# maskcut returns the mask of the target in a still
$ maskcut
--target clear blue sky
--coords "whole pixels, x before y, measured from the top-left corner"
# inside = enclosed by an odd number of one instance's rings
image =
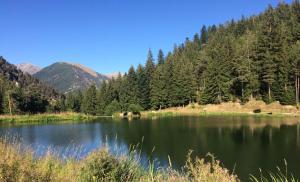
[[[156,57],[158,49],[162,48],[165,53],[173,49],[174,44],[182,43],[186,37],[192,37],[195,33],[200,31],[202,25],[220,24],[233,18],[238,19],[243,15],[247,16],[257,14],[263,10],[270,4],[274,5],[278,4],[279,0],[165,0],[43,0],[0,0],[0,54],[12,63],[29,62],[43,67],[58,61],[78,62],[102,73],[108,73],[117,71],[126,72],[131,64],[135,66],[141,63],[145,63],[148,49],[151,48]]]

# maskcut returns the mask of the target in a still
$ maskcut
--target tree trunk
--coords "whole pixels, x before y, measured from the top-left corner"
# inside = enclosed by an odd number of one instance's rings
[[[8,92],[8,98],[9,110],[11,116],[12,114],[12,107],[10,95]]]
[[[242,80],[242,99],[244,99],[244,85]]]
[[[299,76],[296,76],[296,103],[298,106],[299,102],[299,95],[300,81]]]
[[[268,93],[269,101],[271,101],[271,94],[270,83],[268,86]]]
[[[296,101],[295,99],[296,105],[298,105],[298,85],[297,87],[298,79],[296,75],[295,84],[295,97]]]

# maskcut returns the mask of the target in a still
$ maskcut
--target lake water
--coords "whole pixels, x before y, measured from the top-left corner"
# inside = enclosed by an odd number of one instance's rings
[[[249,173],[259,175],[259,168],[266,171],[276,171],[277,165],[285,170],[284,159],[288,162],[288,171],[294,174],[300,180],[300,126],[297,118],[279,118],[244,116],[202,116],[200,117],[175,117],[130,121],[126,120],[116,121],[106,119],[96,122],[66,123],[62,124],[57,123],[33,125],[11,125],[4,124],[0,125],[0,136],[17,136],[22,139],[23,145],[29,145],[36,150],[39,156],[49,149],[53,149],[59,153],[63,157],[72,155],[76,157],[83,157],[89,152],[98,148],[104,145],[108,145],[114,153],[120,154],[125,153],[131,145],[139,144],[141,151],[141,156],[143,165],[147,164],[148,159],[155,159],[157,166],[168,166],[168,155],[172,162],[173,167],[179,169],[185,164],[186,156],[189,150],[193,150],[193,154],[204,158],[208,152],[214,154],[222,163],[227,168],[234,171],[242,180],[249,180]]]

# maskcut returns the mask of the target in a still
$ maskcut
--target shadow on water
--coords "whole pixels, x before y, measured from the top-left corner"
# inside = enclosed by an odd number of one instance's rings
[[[295,177],[300,178],[300,171],[299,167],[300,161],[300,128],[296,118],[283,118],[239,116],[206,116],[201,117],[174,117],[160,118],[153,120],[149,119],[129,121],[125,120],[119,121],[114,121],[107,119],[97,122],[74,123],[38,125],[23,125],[19,126],[9,125],[1,125],[0,130],[0,135],[4,136],[8,134],[20,136],[24,145],[30,145],[41,155],[50,147],[60,152],[65,156],[72,155],[72,150],[79,158],[84,156],[89,152],[105,144],[109,145],[114,153],[126,153],[131,144],[140,144],[142,161],[143,165],[147,165],[149,159],[156,159],[156,166],[168,166],[168,156],[171,158],[173,167],[179,169],[185,164],[186,156],[189,150],[194,150],[193,154],[203,157],[209,152],[214,154],[222,163],[226,167],[230,169],[235,169],[235,173],[243,180],[249,179],[249,173],[258,175],[259,168],[268,171],[276,170],[277,166],[284,168],[284,159],[286,159],[288,164],[288,170],[293,173]],[[78,147],[82,150],[74,152]]]

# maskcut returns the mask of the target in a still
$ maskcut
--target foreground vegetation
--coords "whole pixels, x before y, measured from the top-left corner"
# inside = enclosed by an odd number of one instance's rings
[[[24,115],[0,115],[0,122],[19,123],[25,123],[40,122],[44,122],[63,121],[89,121],[97,119],[99,117],[83,114],[79,113],[67,112],[63,112],[65,113],[61,113],[53,114],[55,113],[42,114],[38,114],[28,115],[30,114]]]
[[[34,158],[34,153],[29,150],[23,151],[21,153],[21,145],[17,144],[9,144],[5,141],[0,141],[0,180],[3,181],[123,181],[191,181],[223,181],[225,182],[238,181],[237,176],[230,174],[228,170],[220,166],[220,161],[211,161],[211,163],[205,163],[203,159],[198,159],[192,160],[189,155],[188,158],[184,173],[180,173],[172,169],[171,167],[167,169],[160,169],[156,171],[151,167],[147,170],[140,166],[137,159],[134,157],[135,151],[134,151],[128,156],[114,156],[105,148],[93,152],[83,159],[78,161],[79,160],[70,159],[63,161],[49,153],[45,156],[38,158]]]
[[[63,161],[53,153],[49,152],[44,156],[40,157],[35,157],[33,152],[30,149],[24,150],[21,145],[16,142],[8,143],[6,139],[1,139],[0,144],[0,181],[47,181],[92,181],[151,181],[198,181],[213,182],[215,181],[230,182],[240,181],[236,175],[230,173],[230,171],[220,165],[220,161],[215,160],[213,156],[208,155],[209,160],[206,160],[198,158],[192,159],[191,152],[187,155],[187,159],[186,164],[180,172],[172,169],[171,161],[169,161],[170,165],[168,168],[160,168],[156,170],[153,167],[153,163],[147,170],[140,165],[137,157],[137,151],[133,150],[129,155],[113,156],[107,148],[100,149],[91,153],[81,160],[77,160],[70,158]],[[252,176],[248,177],[253,181],[297,181],[292,177],[288,178],[288,174],[279,170],[279,172],[266,177],[262,176],[258,177]]]

